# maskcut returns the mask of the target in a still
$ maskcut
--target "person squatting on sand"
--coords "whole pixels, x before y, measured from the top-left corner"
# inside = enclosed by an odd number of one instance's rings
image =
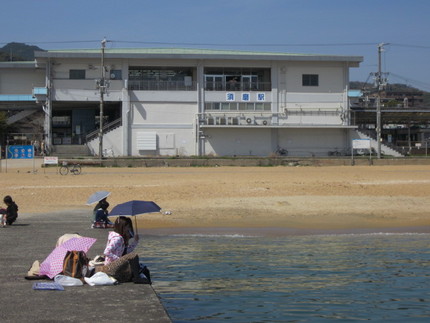
[[[114,223],[114,230],[109,232],[107,245],[104,251],[105,259],[104,266],[101,266],[98,270],[106,273],[112,276],[121,283],[131,281],[135,283],[151,283],[150,274],[146,266],[141,266],[139,263],[139,256],[134,251],[139,241],[139,235],[134,233],[133,225],[130,218],[123,216],[119,216]]]
[[[11,196],[7,195],[8,196],[5,196],[3,200],[7,207],[6,209],[0,209],[1,219],[1,224],[4,228],[5,225],[12,225],[16,220],[18,216],[18,207],[16,203],[13,200]]]

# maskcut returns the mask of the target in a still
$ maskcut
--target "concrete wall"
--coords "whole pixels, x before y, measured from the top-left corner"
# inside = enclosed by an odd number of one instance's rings
[[[345,90],[344,77],[343,78],[344,70],[343,64],[334,62],[289,62],[284,65],[286,77],[285,84],[288,92],[315,93],[325,93],[342,92]],[[315,74],[319,75],[319,86],[302,86],[302,74]]]
[[[165,155],[169,156],[182,155],[196,155],[195,130],[194,123],[198,105],[191,103],[135,102],[131,101],[131,155],[136,156],[144,156]],[[137,147],[137,137],[146,132],[155,132],[157,137],[157,145],[155,150],[139,150]]]
[[[210,128],[205,130],[205,155],[222,156],[268,156],[271,152],[270,146],[271,138],[271,129],[258,129],[254,128],[246,129],[232,129]]]
[[[216,156],[258,156],[262,157],[274,155],[277,148],[279,147],[287,150],[289,156],[311,157],[316,156],[327,156],[329,151],[345,151],[350,147],[349,138],[350,129],[340,129],[330,128],[326,129],[318,128],[314,128],[302,129],[304,128],[274,129],[267,128],[261,129],[256,128],[248,129],[231,129],[209,128],[204,130],[205,136],[205,154]]]
[[[346,94],[348,82],[345,64],[334,62],[287,62],[278,64],[275,70],[277,79],[277,100],[278,112],[288,111],[287,116],[279,122],[286,124],[315,125],[345,125],[345,121],[342,117],[348,108],[347,96]],[[318,86],[302,86],[302,74],[316,74],[320,77]],[[312,115],[306,112],[312,111]]]
[[[45,70],[41,69],[0,69],[0,94],[4,95],[13,94],[24,94],[31,95],[34,87],[45,87]]]
[[[161,128],[152,128],[133,126],[131,130],[131,155],[134,156],[191,156],[196,155],[196,149],[195,136],[191,125],[180,128],[171,129]],[[137,141],[140,136],[146,133],[156,133],[156,149],[146,150],[138,149]]]
[[[119,127],[103,135],[103,150],[113,151],[114,156],[121,156],[123,151],[122,142],[122,129],[123,128]],[[99,141],[98,137],[87,143],[87,145],[93,155],[99,155]],[[108,157],[114,157],[110,156],[108,153]]]
[[[328,129],[318,128],[311,128],[307,129],[303,128],[298,128],[294,129],[278,129],[278,142],[280,147],[288,150],[290,156],[312,157],[315,156],[327,156],[329,151],[344,151],[348,146],[348,138],[350,130],[329,128]]]

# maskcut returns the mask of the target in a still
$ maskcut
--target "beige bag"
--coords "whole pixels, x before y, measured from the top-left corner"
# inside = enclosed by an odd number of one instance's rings
[[[136,276],[136,270],[138,275],[139,267],[139,258],[137,253],[133,252],[123,256],[109,264],[96,269],[96,271],[100,271],[105,273],[115,278],[119,283],[130,282],[133,280],[133,276]]]

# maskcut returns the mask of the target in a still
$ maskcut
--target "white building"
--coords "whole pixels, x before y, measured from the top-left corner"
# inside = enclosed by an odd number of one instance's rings
[[[96,156],[99,151],[99,126],[101,100],[103,104],[103,149],[113,149],[116,156],[190,156],[194,155],[233,156],[269,156],[279,148],[287,149],[289,156],[326,156],[331,150],[349,150],[355,127],[350,124],[348,95],[349,67],[358,67],[363,57],[352,56],[312,55],[234,51],[186,49],[105,49],[103,55],[101,50],[61,50],[38,52],[34,63],[0,63],[0,102],[2,107],[15,105],[30,110],[42,106],[46,117],[44,128],[47,143],[54,145],[88,145]],[[100,79],[106,79],[106,92],[100,91]]]

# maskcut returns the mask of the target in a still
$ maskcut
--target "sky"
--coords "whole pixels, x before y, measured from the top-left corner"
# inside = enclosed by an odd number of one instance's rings
[[[100,48],[101,39],[108,39],[107,48],[132,48],[157,47],[231,49],[254,51],[362,56],[364,60],[359,67],[350,69],[350,81],[374,81],[374,73],[378,71],[378,45],[383,44],[381,71],[387,73],[388,83],[402,83],[430,92],[430,0],[424,0],[131,0],[72,0],[2,0],[0,4],[0,48],[10,42],[20,42],[46,49]]]

